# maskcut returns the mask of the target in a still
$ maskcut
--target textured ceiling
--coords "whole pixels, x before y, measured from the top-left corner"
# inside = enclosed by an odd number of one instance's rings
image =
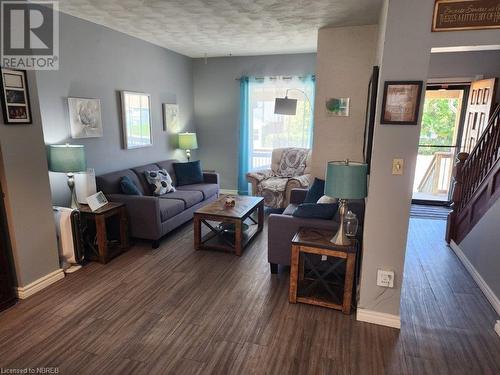
[[[153,43],[191,57],[239,55],[253,55],[287,53],[315,52],[317,43],[317,30],[323,26],[334,25],[338,26],[372,24],[377,23],[381,0],[201,0],[60,0],[60,10],[71,15],[91,21]]]

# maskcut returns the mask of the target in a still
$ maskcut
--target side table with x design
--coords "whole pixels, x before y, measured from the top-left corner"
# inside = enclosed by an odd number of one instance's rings
[[[329,241],[334,236],[334,231],[309,228],[301,228],[293,238],[292,244],[289,299],[291,303],[301,302],[341,310],[345,314],[350,314],[356,277],[356,259],[358,251],[358,242],[354,238],[351,245],[347,246],[335,245]]]

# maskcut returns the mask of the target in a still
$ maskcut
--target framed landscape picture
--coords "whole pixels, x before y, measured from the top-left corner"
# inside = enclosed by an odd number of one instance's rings
[[[381,115],[381,124],[410,125],[416,125],[418,120],[419,108],[423,82],[421,81],[386,81],[384,85],[383,101]]]
[[[4,120],[5,124],[32,124],[31,111],[27,82],[26,71],[3,68],[1,70],[1,97]]]
[[[124,146],[125,149],[131,149],[152,146],[152,130],[151,107],[151,96],[145,93],[125,91],[121,91],[122,119]]]

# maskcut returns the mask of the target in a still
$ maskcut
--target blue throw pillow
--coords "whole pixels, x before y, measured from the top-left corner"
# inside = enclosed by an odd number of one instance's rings
[[[338,203],[328,204],[306,203],[302,203],[296,208],[292,214],[292,216],[297,217],[306,218],[327,219],[332,220],[337,211],[338,207]]]
[[[177,163],[173,163],[173,168],[175,172],[176,181],[178,186],[195,184],[204,182],[203,173],[201,167],[200,161],[192,161],[194,162]]]
[[[143,195],[136,185],[135,184],[130,178],[129,176],[123,176],[121,179],[120,184],[122,192],[127,195],[137,195],[141,196]]]
[[[325,182],[326,181],[321,179],[315,178],[314,182],[313,183],[310,187],[307,193],[303,203],[316,203],[324,194]]]

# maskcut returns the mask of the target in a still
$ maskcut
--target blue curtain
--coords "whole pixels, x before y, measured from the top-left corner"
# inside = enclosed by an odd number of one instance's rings
[[[250,152],[249,129],[249,77],[241,77],[240,82],[240,145],[238,185],[238,194],[243,195],[248,195],[248,183],[246,180],[246,174],[250,168]]]
[[[309,147],[312,148],[313,136],[314,128],[314,124],[315,102],[315,75],[308,75],[307,77],[306,75],[306,80],[309,91],[309,96],[311,107],[311,124],[309,137],[310,141]]]
[[[307,144],[302,145],[301,147],[312,147],[312,138],[314,117],[315,83],[315,75],[308,75],[299,77],[289,77],[285,80],[276,81],[276,77],[263,77],[261,78],[245,76],[240,78],[240,137],[239,148],[240,152],[239,157],[238,180],[238,194],[243,195],[249,195],[248,184],[246,180],[246,175],[251,168],[252,147],[250,109],[250,92],[254,89],[254,85],[270,85],[277,90],[275,95],[279,96],[284,95],[286,89],[300,88],[303,93],[298,96],[305,95],[310,101],[311,108],[310,115],[310,126],[306,135]]]

